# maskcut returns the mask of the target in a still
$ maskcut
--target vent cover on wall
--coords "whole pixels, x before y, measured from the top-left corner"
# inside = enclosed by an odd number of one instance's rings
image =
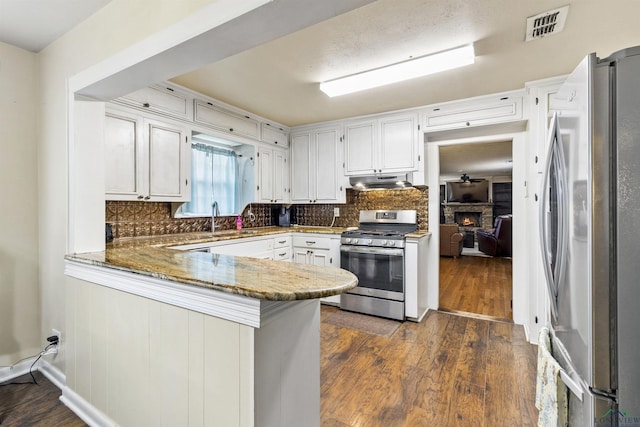
[[[567,5],[553,10],[547,11],[531,17],[527,18],[526,33],[526,41],[537,39],[560,32],[563,30],[568,13],[569,6]]]

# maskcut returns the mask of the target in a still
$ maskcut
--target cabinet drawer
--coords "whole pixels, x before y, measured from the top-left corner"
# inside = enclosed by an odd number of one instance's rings
[[[289,147],[288,133],[281,127],[267,123],[261,123],[261,141],[272,144],[282,147]]]
[[[274,249],[283,248],[290,248],[292,245],[292,240],[291,236],[282,236],[274,238]]]
[[[190,121],[192,120],[192,106],[191,101],[186,95],[179,92],[170,87],[155,85],[134,92],[125,96],[118,98],[118,102],[155,112],[169,115]]]
[[[506,97],[498,99],[438,107],[433,108],[425,114],[425,130],[429,131],[460,128],[497,123],[508,121],[513,121],[522,119],[522,97],[516,96],[512,97]]]
[[[312,235],[303,235],[299,236],[294,236],[292,242],[292,246],[299,248],[309,248],[330,249],[331,246],[330,239],[325,237],[319,237]]]
[[[289,247],[286,247],[282,248],[274,248],[273,255],[273,259],[276,260],[280,261],[289,260],[291,259],[291,248]]]
[[[224,132],[237,134],[253,138],[254,139],[259,139],[259,122],[247,116],[244,116],[208,102],[196,100],[194,103],[194,122],[213,127]]]

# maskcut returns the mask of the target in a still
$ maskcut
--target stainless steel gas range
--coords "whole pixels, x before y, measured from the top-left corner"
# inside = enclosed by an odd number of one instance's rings
[[[358,286],[341,296],[341,309],[400,320],[404,320],[405,316],[404,302],[405,298],[405,234],[417,231],[417,215],[415,210],[367,210],[359,212],[359,229],[344,232],[341,236],[341,268],[348,270],[358,277]]]

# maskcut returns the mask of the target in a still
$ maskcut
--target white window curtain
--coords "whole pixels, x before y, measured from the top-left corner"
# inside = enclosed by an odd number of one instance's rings
[[[191,201],[183,205],[182,212],[190,215],[207,216],[212,215],[212,205],[215,200],[218,204],[221,216],[235,213],[236,205],[237,167],[236,154],[232,151],[219,148],[204,144],[197,143],[192,145],[192,182]]]

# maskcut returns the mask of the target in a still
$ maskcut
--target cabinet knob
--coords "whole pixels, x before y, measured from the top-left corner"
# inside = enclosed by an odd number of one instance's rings
[[[232,128],[230,128],[229,131],[232,132],[235,130]]]
[[[137,199],[139,199],[139,200],[144,198],[144,196],[140,195],[138,195]]]
[[[145,198],[144,196],[144,200],[149,200],[150,198],[150,196],[146,196]]]
[[[470,122],[466,122],[466,126],[470,126]]]
[[[145,103],[144,102],[143,107],[148,108],[150,107],[150,104],[149,103]]]

